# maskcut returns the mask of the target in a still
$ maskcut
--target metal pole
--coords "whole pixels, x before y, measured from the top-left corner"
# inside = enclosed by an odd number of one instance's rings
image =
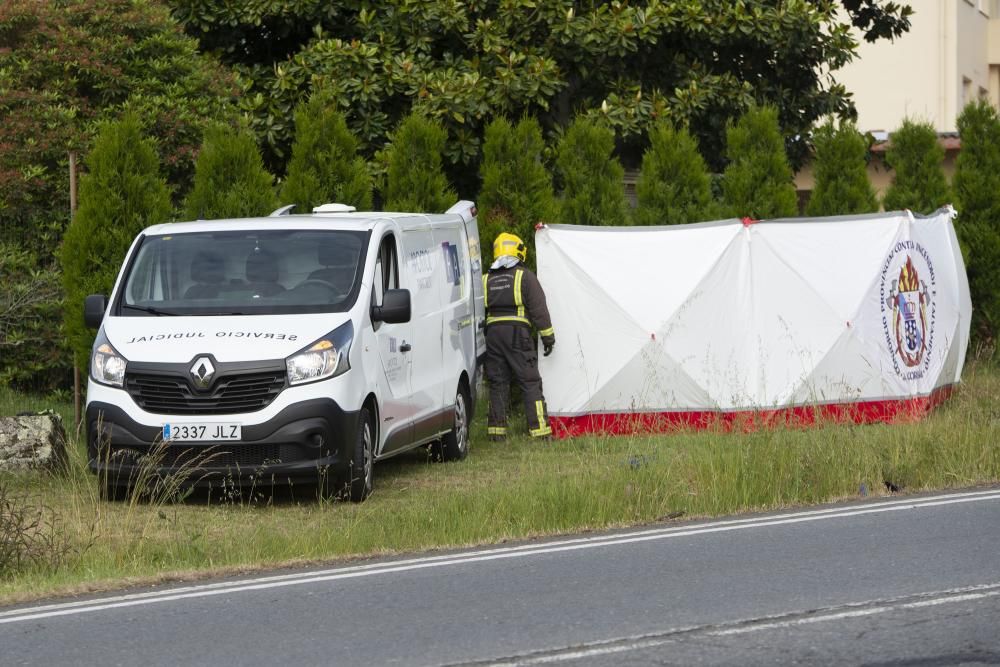
[[[75,353],[73,357],[74,408],[74,431],[78,433],[79,431],[82,419],[81,400],[81,381],[80,374]],[[70,210],[70,224],[73,224],[77,207],[76,153],[70,150],[69,158]]]

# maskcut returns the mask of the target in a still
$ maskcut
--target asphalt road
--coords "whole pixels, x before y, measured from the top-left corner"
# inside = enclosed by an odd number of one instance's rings
[[[341,567],[268,575],[0,610],[0,664],[32,664],[252,665],[295,664],[389,665],[496,664],[644,665],[649,664],[785,664],[956,665],[1000,664],[1000,489],[982,489],[962,493],[882,500],[706,522],[691,522],[493,548],[356,563]]]

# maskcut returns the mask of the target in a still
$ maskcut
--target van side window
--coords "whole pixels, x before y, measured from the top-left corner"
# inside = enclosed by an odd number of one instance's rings
[[[376,259],[374,270],[374,280],[372,294],[372,306],[378,306],[382,305],[384,293],[390,289],[399,289],[398,263],[395,238],[390,233],[382,239]],[[373,328],[378,329],[382,323],[375,323]]]

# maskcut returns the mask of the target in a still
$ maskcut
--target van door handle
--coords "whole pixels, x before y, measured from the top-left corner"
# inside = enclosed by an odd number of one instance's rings
[[[412,347],[409,343],[403,342],[400,346],[399,348],[401,352],[406,352],[411,351]]]

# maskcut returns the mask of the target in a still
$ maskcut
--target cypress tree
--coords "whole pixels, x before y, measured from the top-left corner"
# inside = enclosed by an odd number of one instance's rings
[[[411,113],[399,126],[388,149],[387,191],[385,208],[391,211],[442,212],[456,202],[457,196],[449,185],[443,170],[442,155],[447,139],[447,133],[438,123],[417,113]]]
[[[119,121],[102,124],[93,148],[86,160],[88,171],[80,178],[79,207],[74,220],[65,233],[59,255],[66,298],[63,317],[66,335],[78,367],[86,369],[95,333],[84,326],[83,301],[88,294],[110,294],[123,259],[135,236],[147,226],[167,221],[171,214],[170,192],[161,174],[153,142],[142,136],[140,123],[134,115],[127,114]]]
[[[893,179],[885,195],[883,207],[887,210],[907,209],[919,213],[930,213],[949,202],[951,195],[942,167],[945,152],[938,143],[936,129],[928,122],[917,122],[907,119],[897,131],[891,134],[889,147],[886,156],[887,163],[894,171]]]
[[[868,213],[878,210],[878,200],[867,174],[866,155],[869,143],[853,124],[842,124],[839,129],[830,122],[818,129],[815,135],[815,186],[807,208],[808,215],[815,216]]]
[[[499,117],[486,128],[481,167],[482,185],[477,203],[480,210],[479,221],[484,263],[492,263],[492,242],[498,234],[505,231],[518,235],[528,247],[528,264],[534,267],[534,226],[540,222],[552,221],[554,210],[554,196],[551,178],[542,161],[544,143],[539,123],[533,118],[525,117],[514,126],[505,118]]]
[[[984,100],[968,104],[958,119],[958,128],[963,146],[957,159],[954,188],[959,214],[955,227],[964,252],[973,306],[973,334],[982,341],[995,340],[1000,328],[1000,292],[997,288],[1000,283],[1000,118],[994,108]]]
[[[778,120],[778,112],[773,106],[752,107],[734,124],[729,124],[727,128],[727,156],[729,163],[724,172],[722,187],[724,204],[731,216],[759,219],[790,217],[798,215],[798,202],[791,169],[786,154]]]
[[[277,207],[278,201],[273,188],[273,176],[266,171],[253,134],[245,128],[235,128],[221,124],[214,124],[206,130],[204,142],[195,164],[194,185],[186,200],[185,213],[189,219],[217,219],[266,215]]]
[[[282,203],[295,203],[299,212],[309,212],[314,207],[323,203],[336,202],[355,206],[359,210],[370,210],[372,206],[372,181],[364,160],[358,156],[358,141],[349,130],[345,119],[336,109],[333,101],[328,95],[314,94],[308,102],[300,105],[295,114],[295,137],[285,180],[281,190]]]
[[[559,209],[560,221],[567,224],[590,225],[627,225],[627,207],[623,186],[624,169],[614,154],[614,134],[612,130],[579,116],[569,127],[559,143],[557,150],[557,166],[564,187]]]
[[[636,224],[645,225],[680,224],[709,220],[718,213],[718,208],[713,199],[711,189],[711,178],[705,162],[698,150],[697,142],[686,128],[676,129],[668,122],[660,121],[649,132],[650,146],[643,156],[641,172],[637,185],[638,204],[634,217]]]

